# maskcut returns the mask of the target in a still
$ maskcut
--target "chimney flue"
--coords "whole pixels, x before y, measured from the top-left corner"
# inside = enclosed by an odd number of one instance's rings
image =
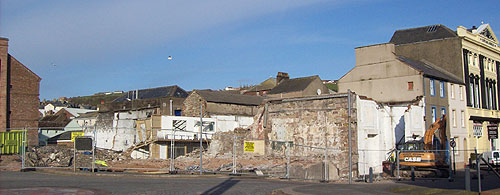
[[[282,81],[290,79],[289,78],[289,77],[288,73],[284,72],[278,72],[276,79],[276,84],[278,84]]]

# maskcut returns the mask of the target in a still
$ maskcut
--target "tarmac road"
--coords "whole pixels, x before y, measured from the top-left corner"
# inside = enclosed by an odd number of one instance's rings
[[[415,182],[409,181],[382,181],[371,184],[357,182],[351,185],[343,183],[327,183],[292,181],[260,178],[238,177],[232,177],[217,175],[191,176],[149,175],[125,174],[112,174],[94,175],[89,173],[81,174],[74,174],[70,172],[8,172],[2,171],[0,175],[0,194],[240,194],[271,194],[274,190],[274,194],[436,194],[448,194],[463,193],[463,181],[450,182],[446,180],[419,180]],[[500,193],[500,179],[489,175],[484,182],[484,192],[494,192]],[[470,192],[464,194],[475,194]]]

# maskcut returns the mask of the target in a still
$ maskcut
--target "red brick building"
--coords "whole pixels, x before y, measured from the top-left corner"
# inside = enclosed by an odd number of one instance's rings
[[[39,103],[39,86],[41,78],[8,53],[8,39],[0,37],[0,131],[5,131],[9,129],[21,129],[25,128],[29,129],[28,134],[28,145],[38,145],[38,133],[36,129],[38,126],[39,113],[38,109]]]

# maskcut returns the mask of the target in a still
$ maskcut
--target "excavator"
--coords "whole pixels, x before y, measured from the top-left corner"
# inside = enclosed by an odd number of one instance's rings
[[[432,171],[437,175],[443,177],[448,177],[448,172],[449,166],[447,158],[447,147],[448,141],[446,135],[446,115],[444,115],[436,121],[427,129],[423,138],[415,141],[409,141],[403,144],[402,143],[401,152],[399,156],[400,165],[402,168],[409,167],[413,167],[417,170],[426,171]]]

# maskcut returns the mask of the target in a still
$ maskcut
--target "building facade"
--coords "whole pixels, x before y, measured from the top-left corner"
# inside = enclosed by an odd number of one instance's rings
[[[466,137],[458,142],[459,146],[462,144],[466,154],[465,159],[476,149],[480,152],[491,150],[497,150],[499,147],[498,139],[490,135],[498,134],[499,110],[499,87],[497,83],[500,77],[498,71],[500,68],[500,53],[499,42],[489,24],[483,24],[478,27],[473,26],[470,30],[463,26],[459,26],[456,31],[450,29],[443,25],[435,25],[399,30],[395,32],[390,42],[396,45],[396,54],[410,58],[420,60],[426,60],[443,68],[456,76],[460,77],[464,84],[464,99],[466,103],[466,108],[463,112],[461,108],[455,108],[457,124],[457,128],[463,124],[467,130]],[[458,125],[458,119],[460,119],[460,125]],[[454,121],[450,121],[452,125]]]
[[[9,129],[21,129],[26,128],[28,129],[27,136],[28,145],[38,145],[38,134],[37,130],[38,126],[39,113],[38,109],[39,105],[39,86],[41,78],[8,53],[8,39],[0,37],[0,131],[5,131]]]
[[[468,119],[467,124],[469,131],[469,139],[468,143],[471,149],[473,147],[482,152],[490,150],[497,150],[499,147],[498,139],[490,139],[489,131],[496,131],[498,135],[498,125],[500,113],[498,103],[499,96],[498,91],[500,89],[497,83],[500,78],[498,71],[500,68],[500,51],[499,42],[491,28],[488,24],[483,24],[477,28],[467,29],[460,25],[457,29],[457,35],[461,38],[463,59],[462,63],[464,72],[464,79],[467,86],[466,90],[467,96],[467,109]]]

